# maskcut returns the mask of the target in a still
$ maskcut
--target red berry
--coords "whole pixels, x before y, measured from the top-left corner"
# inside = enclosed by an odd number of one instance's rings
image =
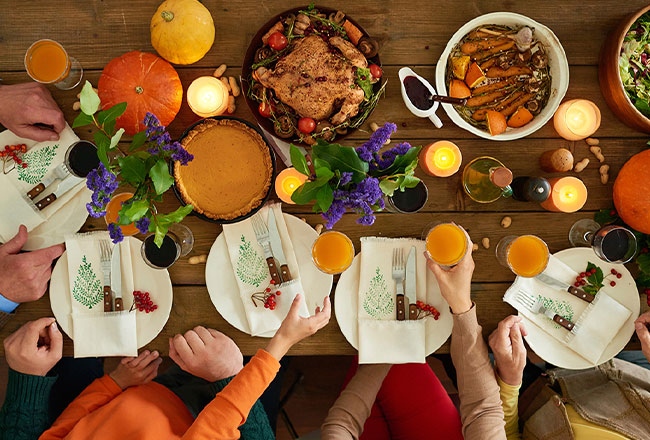
[[[265,291],[266,293],[267,291],[267,293],[271,291],[271,289],[270,288],[266,288]]]
[[[270,310],[273,310],[277,307],[275,306],[277,305],[273,304],[269,306]]]
[[[580,275],[581,278],[587,277],[585,276],[587,275],[586,272],[581,272]]]
[[[27,166],[26,162],[25,164],[24,162],[22,165],[23,168],[26,168]]]
[[[610,274],[616,275],[617,273],[617,272],[613,267],[610,272],[612,273]]]
[[[597,270],[598,269],[595,268],[591,269],[591,274],[596,274]]]
[[[618,279],[622,278],[622,274],[621,273],[617,273],[616,276]]]
[[[583,279],[580,283],[581,287],[582,286],[586,285],[586,281],[584,280]]]
[[[581,285],[580,281],[576,281],[574,284],[575,287],[580,287]]]
[[[610,284],[610,286],[614,287],[616,284],[616,282],[615,281],[611,281]]]
[[[610,216],[612,217],[616,216],[616,212],[615,210],[611,210],[610,212]]]
[[[281,291],[278,290],[276,293],[276,295],[280,296],[281,295]]]
[[[276,284],[274,280],[271,280],[270,283],[272,285]]]
[[[583,277],[581,276],[577,276],[576,278],[576,282],[577,280],[578,282],[582,280]]]
[[[264,303],[264,307],[267,308],[269,308],[270,307],[268,303]]]

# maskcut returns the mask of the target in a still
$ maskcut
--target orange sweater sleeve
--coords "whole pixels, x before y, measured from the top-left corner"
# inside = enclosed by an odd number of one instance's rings
[[[114,380],[107,375],[95,380],[71,403],[55,421],[51,428],[42,434],[39,440],[63,439],[68,435],[79,421],[87,415],[110,402],[113,399],[122,393],[122,389],[116,384]]]
[[[260,349],[252,359],[222,391],[218,393],[199,415],[182,439],[187,440],[219,439],[223,440],[240,438],[238,427],[244,423],[252,407],[269,385],[279,370],[280,364],[274,357],[267,352]]]

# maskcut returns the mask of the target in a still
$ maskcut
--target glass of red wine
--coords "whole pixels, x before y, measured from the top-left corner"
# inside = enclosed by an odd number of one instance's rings
[[[85,178],[90,172],[98,167],[100,162],[97,153],[97,147],[92,142],[81,140],[72,144],[66,152],[64,162],[71,173],[76,177]]]
[[[569,235],[569,240],[572,246],[577,247],[592,247],[597,256],[603,260],[610,263],[623,264],[632,260],[636,254],[637,250],[637,240],[633,232],[628,229],[621,226],[613,225],[602,226],[598,223],[590,219],[583,219],[576,222],[571,228]]]
[[[155,243],[155,234],[151,234],[145,238],[141,247],[141,254],[145,262],[151,267],[155,269],[166,269],[175,263],[179,258],[188,254],[193,249],[194,238],[192,232],[187,226],[180,224],[172,224],[169,229],[163,240],[162,246],[158,247]]]
[[[388,211],[400,213],[416,213],[425,206],[428,198],[428,189],[422,180],[414,188],[407,188],[403,191],[396,189],[392,196],[386,198],[386,208]]]

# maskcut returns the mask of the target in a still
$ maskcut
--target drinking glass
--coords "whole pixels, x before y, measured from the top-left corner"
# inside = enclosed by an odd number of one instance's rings
[[[338,231],[328,231],[319,235],[312,247],[312,260],[315,266],[324,273],[335,275],[344,272],[351,264],[354,258],[355,252],[354,245],[348,236]]]
[[[86,178],[88,174],[99,166],[100,161],[97,155],[97,146],[91,142],[84,140],[80,140],[70,145],[65,154],[64,162],[71,174],[77,177]]]
[[[111,223],[118,223],[119,212],[122,208],[122,204],[132,198],[134,194],[130,192],[122,192],[124,193],[115,194],[106,206],[106,213],[104,217],[107,226]],[[133,222],[127,225],[120,225],[120,229],[124,235],[131,236],[137,234],[139,231]]]
[[[450,268],[461,262],[468,253],[469,245],[469,238],[465,230],[460,226],[454,223],[448,223],[438,222],[430,226],[425,232],[423,239],[425,240],[427,257],[444,268]]]
[[[572,246],[577,247],[592,247],[597,256],[603,260],[610,263],[623,264],[632,260],[636,254],[637,248],[637,240],[635,235],[628,229],[621,226],[613,225],[603,226],[591,219],[581,219],[572,226],[569,233],[569,240]]]
[[[34,81],[45,84],[52,84],[56,87],[63,90],[70,90],[77,86],[81,81],[83,74],[83,69],[78,61],[74,58],[68,55],[66,51],[60,43],[50,39],[43,39],[35,42],[28,49],[25,56],[24,62],[27,73]]]
[[[151,234],[145,238],[141,247],[141,255],[145,262],[151,267],[155,269],[166,269],[175,263],[180,257],[188,254],[193,249],[194,238],[192,232],[187,226],[178,223],[170,226],[166,235],[160,248],[154,243],[155,234]]]
[[[545,242],[537,236],[531,235],[525,235],[521,236],[507,236],[501,239],[497,245],[495,251],[497,259],[501,265],[507,267],[514,273],[519,276],[530,278],[538,275],[546,269],[550,256],[548,248]]]
[[[386,209],[391,212],[408,214],[415,213],[422,209],[426,204],[428,197],[428,190],[426,185],[422,180],[414,188],[406,188],[403,192],[397,189],[391,197],[385,197]]]

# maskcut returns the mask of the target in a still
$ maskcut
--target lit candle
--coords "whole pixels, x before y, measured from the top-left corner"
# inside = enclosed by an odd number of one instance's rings
[[[432,176],[443,177],[448,177],[456,173],[460,168],[462,161],[462,155],[460,149],[453,143],[448,141],[442,140],[429,145],[422,149],[420,155],[420,164],[422,169],[428,174]]]
[[[570,141],[574,141],[584,139],[594,134],[599,127],[601,122],[601,114],[599,109],[592,101],[581,99],[577,99],[567,101],[561,104],[554,116],[554,125],[557,132],[560,136]]]
[[[296,203],[291,200],[292,193],[307,180],[307,176],[297,171],[295,168],[291,167],[280,172],[277,176],[275,182],[275,189],[276,193],[281,200],[286,203],[291,204]]]
[[[229,92],[225,85],[217,78],[210,76],[204,76],[196,79],[191,83],[187,90],[187,100],[188,104],[194,113],[202,117],[216,116],[224,113],[227,108]]]
[[[549,198],[541,204],[543,208],[550,211],[571,213],[580,210],[585,204],[587,200],[587,188],[581,180],[575,177],[564,177],[549,179],[551,190]]]

